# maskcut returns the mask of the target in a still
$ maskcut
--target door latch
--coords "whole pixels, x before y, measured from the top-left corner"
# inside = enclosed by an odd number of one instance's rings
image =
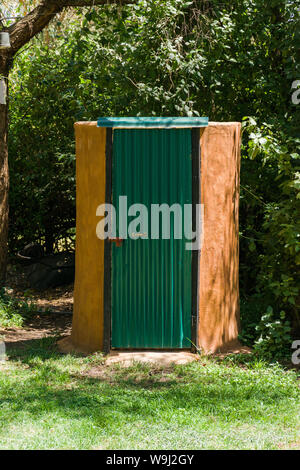
[[[110,237],[112,238],[108,238],[108,241],[112,243],[115,243],[116,245],[116,247],[120,247],[124,241],[124,239],[123,238],[115,237]]]

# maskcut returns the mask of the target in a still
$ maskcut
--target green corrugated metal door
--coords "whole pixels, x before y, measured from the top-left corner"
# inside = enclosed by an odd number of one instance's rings
[[[184,227],[183,204],[192,204],[192,184],[191,129],[114,129],[113,134],[112,201],[117,213],[117,236],[119,236],[119,196],[127,196],[127,206],[138,203],[143,204],[149,209],[148,233],[138,230],[135,234],[135,238],[127,238],[120,247],[113,243],[112,250],[112,348],[189,348],[191,336],[191,318],[192,252],[185,249],[186,239],[174,239],[174,224],[171,216],[170,239],[162,239],[160,230],[159,239],[151,239],[151,204],[179,204],[182,208],[182,230],[184,235]],[[136,217],[128,216],[128,224]]]

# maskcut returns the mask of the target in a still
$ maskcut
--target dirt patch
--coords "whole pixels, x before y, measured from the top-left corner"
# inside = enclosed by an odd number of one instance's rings
[[[28,342],[56,335],[65,336],[71,333],[72,314],[73,304],[73,284],[56,288],[49,289],[45,291],[37,291],[29,288],[26,279],[26,266],[15,264],[8,267],[6,286],[7,293],[11,296],[28,302],[32,302],[36,305],[38,312],[33,314],[31,318],[27,320],[22,328],[15,327],[13,328],[0,328],[0,335],[5,342],[7,348],[24,347]]]
[[[72,313],[67,314],[63,313],[44,313],[40,315],[37,315],[22,328],[0,328],[0,335],[4,341],[7,349],[19,347],[23,347],[31,341],[57,335],[67,335],[71,333]]]
[[[8,266],[6,287],[9,294],[19,299],[34,303],[37,307],[39,311],[45,311],[49,310],[57,312],[72,312],[73,306],[73,284],[68,285],[55,288],[48,289],[44,291],[39,291],[29,288],[26,278],[28,267],[17,264],[12,264]]]

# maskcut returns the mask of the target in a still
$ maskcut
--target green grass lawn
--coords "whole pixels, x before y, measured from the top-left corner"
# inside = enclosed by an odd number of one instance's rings
[[[113,366],[104,366],[101,354],[88,357],[76,357],[59,355],[55,346],[55,337],[29,343],[28,347],[8,351],[8,360],[0,364],[0,449],[262,449],[299,448],[299,412],[300,396],[296,373],[292,371],[286,371],[278,365],[269,366],[250,358],[228,358],[223,361],[203,357],[199,363],[171,367],[165,370],[149,365],[136,364],[129,368]],[[100,374],[95,378],[88,375],[91,369]]]

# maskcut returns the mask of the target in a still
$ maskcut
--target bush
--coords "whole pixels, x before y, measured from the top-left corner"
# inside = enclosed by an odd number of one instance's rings
[[[12,297],[7,293],[7,289],[3,288],[0,291],[0,327],[20,327],[23,325],[24,321],[29,319],[36,311],[36,307],[33,303],[20,300]]]
[[[274,318],[273,310],[271,306],[269,306],[266,313],[261,318],[261,322],[255,327],[260,337],[255,341],[254,348],[255,352],[260,356],[268,360],[274,360],[286,357],[290,357],[291,353],[290,351],[292,342],[291,333],[291,327],[290,322],[286,319],[286,315],[284,311],[281,311],[279,319]]]

